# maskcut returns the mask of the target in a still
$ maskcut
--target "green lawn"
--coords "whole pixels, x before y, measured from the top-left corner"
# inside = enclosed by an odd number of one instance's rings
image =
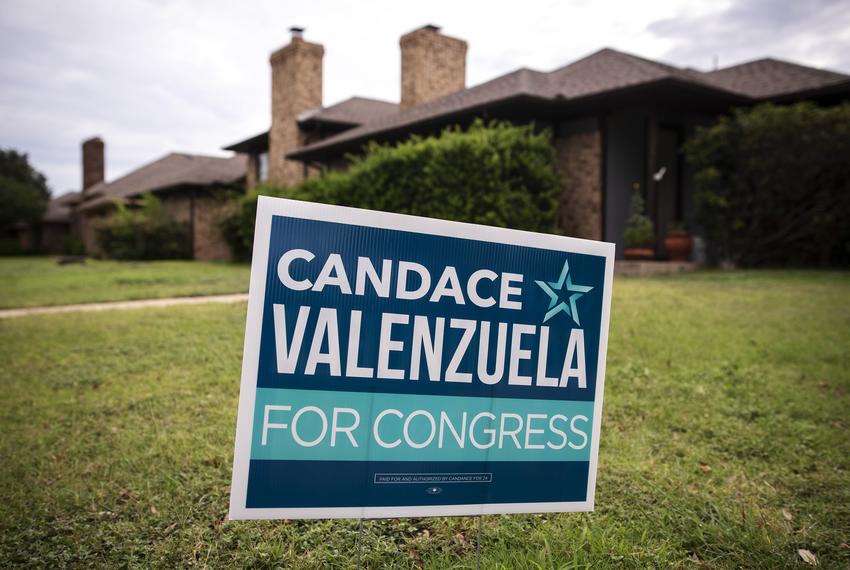
[[[250,268],[244,264],[216,262],[174,261],[127,262],[88,260],[83,264],[58,265],[56,258],[40,257],[0,258],[0,308],[24,307],[181,296],[189,296],[247,292]]]
[[[848,568],[850,554],[850,274],[757,272],[704,274],[646,280],[618,279],[615,288],[595,514],[485,517],[481,568],[670,567],[695,568],[751,568],[802,567],[797,549],[811,550],[826,568]],[[127,566],[171,568],[175,566],[353,568],[357,521],[226,522],[245,305],[208,305],[100,313],[49,315],[0,321],[0,385],[4,394],[0,420],[0,567]],[[472,567],[475,548],[475,518],[429,518],[366,522],[362,555],[368,568]]]

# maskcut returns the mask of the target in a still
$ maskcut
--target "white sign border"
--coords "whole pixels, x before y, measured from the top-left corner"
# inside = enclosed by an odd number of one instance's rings
[[[497,514],[594,511],[598,455],[611,304],[615,245],[611,243],[413,216],[262,196],[258,200],[251,269],[231,488],[229,520],[274,519],[380,518]],[[265,508],[246,508],[248,477],[260,347],[260,336],[266,284],[271,225],[274,216],[283,216],[498,243],[598,256],[606,259],[593,423],[586,501],[377,507]]]

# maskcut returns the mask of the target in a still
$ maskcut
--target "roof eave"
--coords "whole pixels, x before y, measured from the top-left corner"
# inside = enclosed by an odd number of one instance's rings
[[[122,197],[102,197],[83,203],[79,206],[79,210],[83,212],[92,212],[106,209],[110,207],[114,207],[118,202],[126,202],[126,199]]]
[[[443,124],[449,124],[455,120],[479,113],[485,110],[512,102],[523,101],[539,101],[540,103],[551,104],[551,99],[523,93],[518,93],[505,98],[490,101],[448,113],[426,118],[399,126],[328,145],[321,141],[286,154],[286,158],[303,162],[317,162],[328,157],[338,156],[361,149],[367,142],[374,140],[381,141],[395,138],[401,133],[429,128]]]
[[[267,131],[239,141],[228,146],[222,147],[222,149],[241,153],[247,153],[249,154],[263,151],[268,149],[268,131]]]
[[[361,125],[361,122],[341,120],[317,118],[318,117],[310,117],[298,122],[298,126],[305,128],[312,128],[318,126],[328,126],[332,128],[340,128],[344,129],[353,128]]]
[[[245,176],[240,176],[228,181],[221,181],[208,183],[186,182],[180,182],[147,189],[122,196],[116,196],[102,195],[98,197],[82,203],[78,208],[82,211],[92,211],[115,205],[116,203],[121,202],[127,203],[137,199],[147,193],[159,195],[189,189],[203,189],[217,186],[222,187],[234,186],[244,181]]]
[[[731,105],[752,103],[753,99],[745,95],[699,82],[686,80],[676,77],[663,77],[653,80],[638,83],[574,98],[555,97],[555,101],[570,105],[582,103],[583,104],[608,100],[666,86],[672,86],[716,98],[721,105]]]
[[[451,113],[428,118],[401,126],[361,136],[329,145],[319,142],[287,154],[286,158],[306,162],[319,162],[326,158],[338,156],[360,149],[369,140],[383,140],[395,138],[401,133],[423,129],[434,125],[449,123],[462,117],[507,104],[521,101],[538,103],[542,105],[563,107],[584,104],[590,105],[639,91],[669,85],[680,87],[717,98],[719,106],[730,106],[748,104],[753,102],[752,98],[724,89],[694,81],[688,81],[674,77],[664,77],[659,79],[574,98],[556,97],[549,98],[527,93],[521,93],[458,110]]]
[[[236,186],[245,181],[245,175],[241,175],[229,180],[222,180],[210,182],[180,182],[147,189],[141,192],[128,195],[127,198],[136,198],[146,193],[157,194],[164,194],[177,192],[187,190],[200,190],[222,188]]]
[[[850,95],[850,79],[824,86],[803,90],[780,94],[759,98],[760,101],[769,102],[784,103],[808,99],[826,97],[845,95]]]

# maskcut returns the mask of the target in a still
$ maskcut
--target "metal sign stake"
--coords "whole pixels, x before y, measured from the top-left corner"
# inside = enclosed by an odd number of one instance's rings
[[[359,521],[359,527],[357,537],[357,569],[359,570],[361,567],[361,542],[363,526],[363,518],[361,517]]]
[[[480,557],[481,537],[482,519],[482,515],[478,515],[477,528],[476,558],[476,570],[480,570]]]

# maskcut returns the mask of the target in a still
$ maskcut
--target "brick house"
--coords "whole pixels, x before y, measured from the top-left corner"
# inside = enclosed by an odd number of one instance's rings
[[[50,201],[40,224],[29,232],[39,243],[20,241],[23,250],[36,248],[49,253],[61,253],[68,238],[72,236],[80,240],[88,254],[98,256],[102,254],[96,235],[98,222],[113,213],[118,202],[132,207],[144,193],[151,193],[160,198],[164,207],[177,221],[188,224],[193,258],[200,260],[229,259],[230,252],[219,231],[220,214],[229,191],[244,191],[246,158],[243,154],[225,158],[179,153],[171,153],[142,166],[111,182],[105,181],[105,144],[99,137],[82,142],[82,191],[65,194]]]
[[[18,249],[23,252],[37,252],[53,254],[60,254],[65,251],[69,239],[72,234],[72,211],[80,199],[80,192],[69,192],[50,200],[44,213],[38,223],[19,223],[13,229],[13,237],[17,242]]]
[[[663,258],[663,238],[671,223],[691,224],[693,178],[678,149],[698,126],[710,124],[729,109],[764,102],[787,103],[804,100],[830,105],[850,99],[850,76],[772,59],[763,59],[708,72],[668,65],[607,48],[547,73],[523,68],[471,88],[466,88],[466,42],[442,34],[438,27],[428,25],[401,36],[401,104],[356,97],[328,107],[322,107],[322,45],[303,40],[303,29],[293,28],[291,42],[271,55],[272,89],[272,113],[270,130],[224,148],[248,155],[246,183],[250,189],[262,181],[289,186],[325,169],[345,168],[345,154],[359,152],[368,141],[394,142],[415,134],[432,134],[451,124],[467,125],[477,117],[535,124],[550,129],[563,184],[559,225],[568,235],[616,242],[621,249],[631,191],[638,188],[644,195],[658,235],[657,254]]]

